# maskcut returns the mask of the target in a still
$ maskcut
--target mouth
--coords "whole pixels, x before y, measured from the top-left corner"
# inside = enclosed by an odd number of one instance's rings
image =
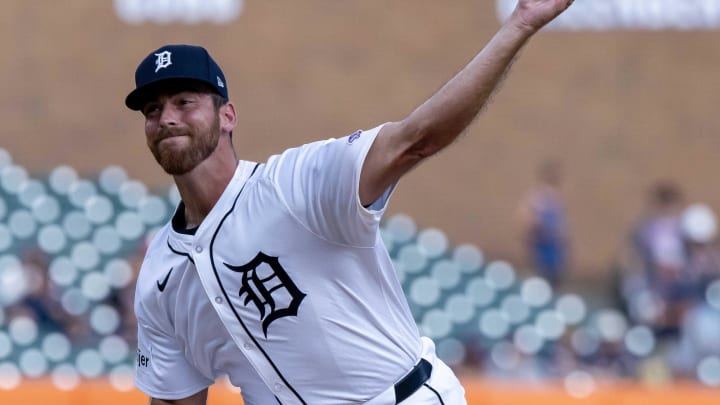
[[[164,136],[156,140],[154,144],[159,145],[163,143],[171,142],[175,139],[178,138],[185,137],[185,135],[177,134],[179,135],[174,135]]]

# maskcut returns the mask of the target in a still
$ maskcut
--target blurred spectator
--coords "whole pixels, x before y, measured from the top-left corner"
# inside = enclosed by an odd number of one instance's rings
[[[59,332],[66,335],[73,343],[85,343],[90,340],[91,332],[86,316],[77,316],[69,314],[64,308],[61,302],[62,289],[53,283],[49,276],[49,269],[50,257],[38,247],[29,248],[23,252],[22,261],[25,282],[26,286],[21,299],[8,308],[9,317],[26,316],[35,321],[39,329],[45,333],[52,332]]]
[[[720,312],[703,302],[698,302],[688,310],[683,318],[679,341],[668,350],[667,361],[673,372],[674,377],[685,378],[693,378],[698,365],[703,358],[714,355],[720,355]]]
[[[651,324],[660,335],[676,335],[686,295],[681,284],[681,277],[688,264],[681,219],[683,207],[683,196],[678,186],[670,182],[659,182],[651,189],[648,207],[632,230],[630,255],[623,281],[624,296],[629,302],[628,306],[633,317],[638,321]]]
[[[669,350],[667,356],[674,375],[683,378],[693,378],[700,361],[707,356],[720,355],[720,312],[710,306],[706,298],[706,292],[710,284],[720,276],[720,255],[716,243],[717,224],[715,215],[710,208],[702,204],[693,204],[684,210],[681,220],[687,258],[686,267],[680,283],[687,295],[686,304],[682,316],[678,340]]]
[[[31,248],[24,251],[22,257],[23,275],[25,279],[25,285],[22,298],[10,308],[11,317],[22,315],[33,319],[42,330],[63,331],[65,327],[65,315],[61,308],[58,296],[59,292],[55,289],[48,276],[49,258],[43,251],[37,248]]]
[[[697,203],[684,208],[682,193],[677,185],[669,182],[659,182],[652,188],[648,208],[633,229],[629,259],[624,264],[622,283],[623,296],[630,315],[635,321],[652,326],[659,338],[668,338],[673,345],[680,337],[682,327],[687,311],[702,301],[704,291],[709,282],[720,275],[720,254],[716,245],[716,217],[709,207]]]
[[[519,218],[524,241],[532,267],[555,288],[559,285],[566,271],[568,254],[568,236],[566,208],[563,203],[559,190],[562,182],[562,174],[559,164],[554,161],[547,161],[539,168],[537,179],[538,183],[522,202],[519,211]]]
[[[717,222],[714,212],[707,206],[703,204],[692,204],[684,210],[681,220],[687,258],[686,269],[683,279],[690,289],[690,293],[695,299],[700,299],[709,283],[720,276],[720,253],[716,242]]]
[[[25,290],[22,298],[9,310],[12,316],[24,315],[29,317],[35,321],[41,329],[57,331],[63,331],[65,326],[64,316],[56,296],[57,291],[53,291],[53,286],[48,277],[49,257],[41,250],[37,248],[26,249],[22,258],[23,274],[25,281]]]
[[[681,191],[674,183],[662,182],[655,185],[651,192],[649,204],[646,212],[635,227],[632,236],[636,257],[640,259],[642,268],[650,281],[662,289],[664,285],[676,279],[685,264],[686,259],[681,222],[683,197]]]

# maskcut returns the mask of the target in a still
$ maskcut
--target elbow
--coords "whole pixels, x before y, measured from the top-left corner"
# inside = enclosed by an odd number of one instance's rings
[[[404,133],[407,140],[406,147],[403,154],[410,160],[417,162],[432,156],[446,146],[443,142],[443,138],[441,134],[437,133],[438,131],[434,129],[429,125],[423,125],[423,123],[413,122],[408,123],[404,122],[400,125],[403,125],[402,133]]]
[[[420,142],[414,145],[406,153],[409,159],[413,161],[418,162],[427,158],[435,154],[439,149],[434,147],[426,142]]]

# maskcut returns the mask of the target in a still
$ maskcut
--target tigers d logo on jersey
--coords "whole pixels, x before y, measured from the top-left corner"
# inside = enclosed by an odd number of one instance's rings
[[[305,296],[294,283],[279,262],[278,258],[260,252],[247,264],[236,266],[224,263],[226,267],[234,272],[242,274],[239,294],[241,298],[245,297],[244,302],[245,307],[252,303],[258,310],[265,337],[267,337],[270,324],[278,319],[289,316],[296,316],[300,305]]]

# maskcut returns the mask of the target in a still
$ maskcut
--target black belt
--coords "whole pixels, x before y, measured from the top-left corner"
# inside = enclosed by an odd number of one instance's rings
[[[419,363],[404,377],[394,385],[396,404],[398,404],[409,397],[419,389],[430,377],[432,371],[432,367],[431,363],[424,359],[421,359]]]

